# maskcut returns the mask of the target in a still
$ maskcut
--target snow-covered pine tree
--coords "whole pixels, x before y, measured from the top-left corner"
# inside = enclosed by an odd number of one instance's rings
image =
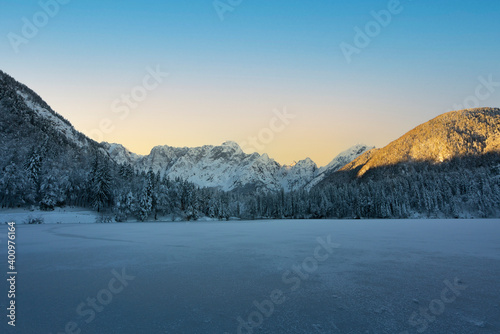
[[[33,190],[35,193],[35,197],[38,198],[40,194],[40,178],[42,166],[42,157],[38,152],[35,147],[26,162],[24,166],[27,172],[28,179],[31,183]]]
[[[42,198],[40,202],[40,210],[53,210],[57,203],[58,191],[56,180],[53,176],[49,174],[45,177],[43,179],[41,183],[41,188]]]
[[[100,158],[98,154],[96,154],[95,158],[90,175],[90,186],[91,202],[93,207],[99,212],[105,207],[108,206],[111,201],[112,180],[111,178],[109,166],[105,160]]]
[[[165,215],[171,212],[172,208],[172,202],[170,198],[171,189],[170,188],[170,184],[169,179],[165,177],[159,181],[157,193],[157,210],[160,214]]]
[[[153,212],[156,212],[157,197],[155,191],[155,175],[151,168],[146,175],[145,185],[144,185],[140,200],[138,216],[141,221],[146,221]],[[155,220],[156,218],[156,213],[155,214]]]
[[[1,172],[0,177],[0,201],[1,207],[11,207],[20,206],[26,204],[25,195],[27,187],[27,182],[25,170],[20,169],[14,162],[10,162]]]

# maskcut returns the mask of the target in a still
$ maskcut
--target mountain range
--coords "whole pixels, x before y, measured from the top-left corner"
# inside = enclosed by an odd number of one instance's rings
[[[478,155],[500,151],[500,109],[490,108],[464,110],[447,113],[417,127],[385,147],[378,149],[365,145],[356,145],[341,153],[326,166],[320,168],[309,158],[302,160],[291,166],[281,165],[266,154],[245,154],[237,143],[229,141],[219,146],[204,146],[195,148],[163,146],[154,147],[148,155],[136,155],[120,144],[97,143],[76,130],[69,121],[54,111],[32,90],[0,71],[0,110],[1,168],[5,169],[9,162],[26,159],[37,146],[50,146],[49,155],[66,157],[62,159],[54,159],[52,168],[61,170],[69,166],[61,161],[69,160],[73,163],[88,164],[96,152],[102,153],[114,163],[120,165],[127,165],[137,172],[151,171],[170,178],[186,180],[200,187],[211,187],[226,191],[240,190],[253,191],[257,190],[290,192],[296,190],[310,190],[329,181],[338,171],[355,173],[358,178],[370,171],[380,167],[422,161],[437,164],[458,157]]]
[[[320,168],[309,158],[302,160],[292,166],[281,165],[266,154],[246,154],[236,142],[228,141],[219,146],[207,146],[191,148],[179,148],[168,146],[160,146],[154,147],[149,155],[142,156],[132,153],[120,144],[102,143],[104,147],[114,161],[120,164],[130,164],[135,169],[142,171],[147,171],[151,168],[156,174],[167,175],[173,179],[179,178],[193,183],[201,187],[217,187],[225,191],[231,191],[237,189],[245,189],[250,190],[263,189],[271,191],[276,191],[283,189],[287,192],[304,188],[311,188],[326,176],[335,172],[365,152],[374,148],[363,145],[357,145],[341,153],[328,165]]]
[[[150,169],[172,179],[179,178],[193,183],[200,187],[215,187],[225,191],[240,190],[253,191],[257,190],[276,191],[283,189],[287,192],[304,188],[310,189],[327,175],[335,172],[368,150],[373,148],[366,145],[357,145],[343,152],[328,165],[320,168],[309,158],[302,160],[291,166],[281,165],[266,154],[244,153],[237,143],[229,141],[219,146],[207,146],[191,148],[184,147],[158,146],[153,148],[149,155],[137,155],[119,144],[97,143],[76,130],[69,121],[53,110],[34,91],[0,71],[0,105],[2,137],[3,163],[12,160],[12,155],[28,155],[34,146],[49,142],[56,145],[50,145],[56,152],[52,154],[71,154],[90,161],[92,152],[100,151],[105,153],[114,163],[131,165],[134,170],[146,172]]]

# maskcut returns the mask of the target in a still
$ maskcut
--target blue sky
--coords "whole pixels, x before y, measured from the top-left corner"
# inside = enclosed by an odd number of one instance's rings
[[[105,117],[115,124],[112,132],[103,134],[102,139],[121,143],[137,153],[147,153],[154,145],[191,146],[221,143],[228,139],[241,143],[268,127],[274,109],[285,109],[297,116],[269,142],[256,148],[283,163],[310,157],[321,165],[328,163],[337,153],[357,143],[383,146],[417,125],[450,109],[474,95],[481,77],[500,81],[500,4],[496,1],[435,1],[425,0],[401,1],[402,13],[392,15],[391,23],[385,27],[348,64],[340,48],[342,42],[353,44],[356,26],[363,30],[374,19],[370,13],[388,9],[388,1],[281,1],[244,0],[221,20],[210,0],[174,1],[72,1],[60,6],[58,13],[16,52],[9,41],[9,32],[22,36],[23,16],[30,21],[43,9],[38,1],[4,0],[0,6],[0,68],[35,90],[58,112],[67,118],[80,130],[89,135]],[[112,102],[141,82],[147,72],[145,68],[159,66],[171,75],[125,118],[117,119],[110,106]],[[479,102],[481,106],[500,106],[500,86]]]

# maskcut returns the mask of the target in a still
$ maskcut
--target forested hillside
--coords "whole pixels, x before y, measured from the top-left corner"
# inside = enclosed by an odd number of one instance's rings
[[[305,218],[396,218],[419,217],[498,217],[500,212],[500,109],[479,109],[458,111],[442,115],[416,128],[382,149],[359,145],[339,155],[330,165],[319,169],[309,158],[294,166],[281,166],[266,156],[244,154],[237,144],[229,142],[219,147],[208,146],[192,149],[178,149],[165,146],[156,148],[151,156],[143,157],[133,155],[118,145],[96,143],[74,129],[68,121],[56,113],[34,92],[0,71],[0,206],[4,208],[25,207],[52,211],[55,207],[74,206],[91,208],[118,222],[133,218],[143,221],[179,219],[194,220],[204,216],[216,219]],[[273,187],[262,186],[271,179]],[[196,185],[193,181],[199,180],[204,186]],[[227,180],[222,185],[216,180]]]

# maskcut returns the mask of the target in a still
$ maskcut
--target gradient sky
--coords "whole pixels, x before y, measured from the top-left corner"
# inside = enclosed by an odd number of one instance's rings
[[[257,148],[284,164],[309,157],[321,165],[327,164],[335,155],[353,145],[363,143],[381,147],[423,122],[453,108],[475,94],[481,76],[500,82],[500,5],[499,1],[401,0],[402,12],[392,16],[392,22],[373,37],[369,45],[347,62],[340,48],[342,42],[353,44],[356,26],[362,28],[373,19],[369,12],[386,9],[389,1],[369,0],[335,1],[244,0],[220,20],[211,0],[169,1],[69,1],[31,38],[15,52],[8,38],[9,33],[21,34],[24,16],[30,21],[42,10],[38,1],[3,0],[0,4],[0,68],[37,92],[56,111],[72,122],[77,129],[97,139],[95,131],[103,119],[109,119],[115,129],[101,138],[107,141],[120,143],[136,153],[147,154],[154,145],[188,146],[217,145],[227,140],[242,143],[266,130],[274,116],[273,109],[286,110],[296,117],[280,132],[274,133],[273,140]],[[112,103],[141,83],[149,68],[158,66],[170,75],[122,120],[113,112]],[[500,107],[500,85],[487,98],[481,97],[480,106]]]

